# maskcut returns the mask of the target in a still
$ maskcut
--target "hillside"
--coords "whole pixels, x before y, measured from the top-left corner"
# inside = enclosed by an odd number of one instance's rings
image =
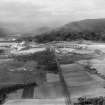
[[[58,28],[55,30],[53,30],[47,33],[45,33],[35,36],[36,41],[39,42],[47,42],[57,40],[64,40],[66,41],[77,40],[81,39],[88,40],[101,41],[105,41],[105,19],[86,19],[88,20],[83,20],[70,23],[67,24],[62,27]]]
[[[105,19],[86,19],[88,20],[83,20],[70,23],[65,25],[65,26],[59,29],[63,30],[71,32],[104,32],[105,30]]]

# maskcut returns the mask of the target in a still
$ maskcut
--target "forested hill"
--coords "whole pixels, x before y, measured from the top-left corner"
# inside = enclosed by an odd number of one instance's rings
[[[56,41],[66,41],[77,40],[81,39],[88,40],[101,41],[105,41],[105,19],[86,19],[88,20],[83,20],[75,22],[70,23],[65,25],[64,26],[52,31],[44,33],[40,35],[34,36],[36,37],[29,38],[30,40],[32,39],[38,42],[45,43],[45,42]]]
[[[104,32],[105,30],[105,19],[86,19],[88,20],[83,20],[75,22],[74,22],[67,24],[63,27],[60,29],[68,32]]]

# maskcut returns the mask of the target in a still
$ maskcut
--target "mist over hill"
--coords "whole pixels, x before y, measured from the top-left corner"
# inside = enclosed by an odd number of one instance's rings
[[[45,33],[50,31],[54,28],[53,27],[47,26],[43,26],[43,25],[37,28],[33,26],[24,26],[23,23],[8,23],[0,22],[0,37],[5,37],[3,38],[10,36],[11,37],[12,36],[21,38],[24,37],[30,37]]]
[[[60,27],[48,26],[40,26],[40,27],[36,29],[35,27],[34,29],[34,25],[32,28],[27,28],[30,26],[25,26],[22,28],[23,24],[20,28],[19,26],[21,25],[17,24],[17,25],[12,23],[12,24],[5,23],[1,23],[0,30],[0,37],[4,37],[9,35],[10,34],[15,34],[13,35],[20,33],[20,37],[18,37],[22,40],[33,40],[39,42],[46,43],[44,42],[55,41],[66,41],[77,40],[81,39],[88,40],[101,41],[105,41],[105,19],[85,19],[87,20],[83,20],[72,22],[71,22]]]
[[[0,38],[7,37],[8,35],[6,31],[2,28],[0,28]]]

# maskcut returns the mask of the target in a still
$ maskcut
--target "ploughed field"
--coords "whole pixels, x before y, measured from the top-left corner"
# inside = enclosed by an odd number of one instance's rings
[[[70,86],[78,86],[89,82],[93,82],[93,78],[85,71],[84,67],[80,66],[82,65],[74,64],[68,64],[64,65],[61,65],[62,71],[63,74],[66,81],[69,85]]]
[[[104,84],[104,80],[100,78],[95,75],[93,75],[87,72],[84,67],[80,65],[75,63],[76,64],[71,64],[61,65],[62,70],[64,78],[67,84],[67,85],[69,88],[71,95],[71,97],[87,96],[94,96],[94,97],[98,95],[99,96],[104,95],[105,93]]]

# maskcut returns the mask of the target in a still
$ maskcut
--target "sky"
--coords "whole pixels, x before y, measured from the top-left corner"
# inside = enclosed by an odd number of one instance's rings
[[[15,31],[17,27],[21,29],[27,29],[34,27],[34,28],[38,28],[42,26],[59,26],[65,24],[69,22],[74,21],[85,19],[98,18],[105,18],[105,0],[0,0],[0,21],[3,25],[3,23],[7,24],[15,24],[16,28],[14,27],[12,27]],[[7,26],[8,27],[10,25],[7,25]]]

